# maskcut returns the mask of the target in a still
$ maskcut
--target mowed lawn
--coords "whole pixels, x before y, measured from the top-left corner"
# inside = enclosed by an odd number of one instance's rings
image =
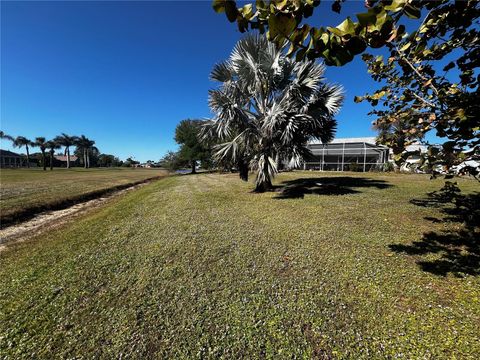
[[[426,192],[439,189],[444,182],[419,175],[296,172],[281,174],[274,183],[290,182],[289,190],[282,193],[252,194],[253,185],[241,182],[235,174],[222,175],[208,174],[168,177],[125,195],[61,228],[28,241],[9,246],[0,255],[0,358],[232,358],[274,358],[367,359],[390,358],[417,359],[478,359],[480,355],[480,278],[476,260],[456,263],[450,256],[478,256],[478,247],[442,242],[442,234],[462,234],[462,222],[440,222],[446,216],[440,207],[418,206],[409,200],[425,198]],[[466,194],[480,190],[476,181],[459,180],[460,186]],[[428,232],[431,241],[419,252],[405,250],[415,248]]]
[[[44,171],[40,169],[0,169],[0,220],[13,220],[15,216],[26,212],[30,209],[34,210],[43,208],[47,209],[65,201],[79,199],[92,192],[99,191],[161,175],[167,173],[161,170],[152,169],[111,168],[94,169],[73,168],[69,169],[57,169]]]

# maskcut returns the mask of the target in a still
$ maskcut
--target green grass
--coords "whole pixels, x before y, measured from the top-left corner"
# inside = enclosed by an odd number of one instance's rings
[[[107,169],[93,169],[74,168],[70,169],[57,169],[53,171],[38,169],[0,169],[0,221],[7,222],[19,217],[23,214],[53,207],[67,200],[78,200],[87,194],[127,184],[165,174],[164,170],[119,168]]]
[[[296,199],[276,199],[279,193],[252,194],[252,184],[241,183],[235,175],[202,175],[169,177],[132,192],[62,228],[28,241],[10,246],[0,254],[0,358],[249,358],[332,358],[479,359],[480,352],[480,276],[447,271],[444,276],[423,269],[418,262],[433,262],[443,257],[446,250],[415,255],[393,251],[390,245],[410,245],[428,232],[457,231],[462,224],[435,222],[430,218],[444,218],[439,208],[421,207],[410,203],[411,198],[423,198],[426,192],[439,189],[444,182],[419,175],[369,174],[324,174],[328,177],[340,176],[341,189],[331,185],[334,180],[318,179],[310,183],[326,183],[327,193],[344,193],[340,195],[295,193]],[[276,183],[294,179],[323,176],[314,172],[281,174]],[[478,182],[464,180],[459,184],[466,193],[478,190]]]

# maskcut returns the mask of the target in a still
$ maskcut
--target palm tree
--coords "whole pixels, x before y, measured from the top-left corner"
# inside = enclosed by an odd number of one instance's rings
[[[35,144],[30,140],[23,136],[17,136],[13,141],[13,146],[18,148],[25,147],[26,151],[27,163],[27,165],[28,169],[30,167],[29,156],[29,146],[35,146]]]
[[[62,135],[55,137],[54,141],[58,144],[65,147],[65,154],[67,157],[67,169],[70,168],[70,147],[75,145],[76,143],[77,137],[75,136],[71,136],[64,133],[60,134]]]
[[[76,144],[77,148],[81,150],[83,153],[83,158],[84,168],[89,168],[90,166],[90,152],[93,150],[98,150],[97,148],[93,146],[95,143],[95,141],[89,139],[84,135],[82,135],[76,139]]]
[[[95,142],[96,141],[90,140],[89,139],[87,154],[87,168],[90,168],[90,156],[91,154],[96,152],[98,158],[99,152],[98,148],[94,146]]]
[[[9,140],[13,142],[14,140],[15,139],[11,136],[7,134],[0,130],[0,139],[5,139]]]
[[[53,170],[53,164],[54,154],[55,150],[62,148],[61,147],[55,140],[51,140],[47,142],[46,141],[45,146],[49,149],[50,165],[50,170]]]
[[[45,172],[46,168],[46,154],[45,152],[47,147],[47,143],[45,137],[36,137],[35,142],[35,146],[39,147],[42,155],[42,159],[43,169]]]
[[[217,159],[223,161],[230,160],[236,163],[242,163],[257,171],[255,191],[262,192],[272,188],[272,179],[280,162],[288,161],[290,167],[298,166],[303,158],[311,154],[306,145],[309,139],[316,138],[328,143],[333,137],[337,126],[334,116],[339,110],[343,99],[343,91],[341,87],[323,83],[324,66],[313,61],[296,62],[285,55],[283,51],[260,36],[247,36],[238,42],[228,60],[214,66],[210,79],[220,82],[219,88],[210,91],[209,104],[216,116],[207,123],[203,131],[204,139],[224,142],[215,146]],[[245,173],[239,172],[245,179]]]

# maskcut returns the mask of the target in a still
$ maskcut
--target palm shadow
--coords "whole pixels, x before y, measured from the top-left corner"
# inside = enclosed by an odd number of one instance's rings
[[[438,191],[428,194],[427,198],[410,200],[412,203],[419,206],[439,208],[443,216],[441,219],[430,217],[424,218],[430,221],[452,223],[450,229],[437,232],[426,232],[420,241],[416,241],[409,245],[399,244],[388,245],[393,252],[417,256],[426,256],[434,254],[440,254],[436,260],[418,260],[417,263],[422,270],[436,275],[443,276],[450,274],[459,277],[470,275],[476,276],[480,275],[480,193],[474,193],[463,196],[455,184],[447,182],[445,187]]]
[[[287,199],[304,198],[305,194],[326,195],[342,195],[359,193],[360,191],[356,188],[361,188],[374,187],[380,189],[384,189],[392,186],[385,181],[367,178],[342,176],[343,177],[327,177],[303,178],[284,182],[275,188],[280,193],[274,198],[279,199]]]

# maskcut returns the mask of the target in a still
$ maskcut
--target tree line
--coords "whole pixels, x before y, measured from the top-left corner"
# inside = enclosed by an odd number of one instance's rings
[[[55,151],[64,148],[63,154],[66,156],[66,167],[71,168],[71,149],[75,146],[74,155],[82,159],[83,168],[91,168],[93,157],[95,165],[112,166],[120,166],[123,162],[113,155],[105,154],[100,154],[98,149],[95,145],[95,141],[83,135],[77,136],[70,135],[63,133],[47,141],[45,137],[36,137],[34,141],[24,136],[17,136],[15,137],[0,131],[0,138],[11,141],[14,148],[25,149],[27,166],[30,167],[30,163],[31,155],[30,150],[33,148],[39,148],[41,155],[41,162],[44,170],[47,170],[47,154],[48,154],[50,170],[53,170]]]

